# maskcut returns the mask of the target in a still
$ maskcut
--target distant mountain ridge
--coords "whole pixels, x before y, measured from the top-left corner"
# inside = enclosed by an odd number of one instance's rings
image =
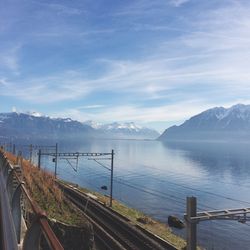
[[[35,137],[41,139],[46,139],[66,137],[75,137],[80,136],[89,135],[93,134],[94,130],[89,126],[83,124],[77,121],[75,121],[69,118],[52,118],[36,114],[35,115],[31,114],[19,113],[13,112],[11,113],[0,113],[0,137],[7,137],[28,139]]]
[[[14,112],[10,113],[0,113],[0,138],[10,138],[29,139],[34,138],[41,139],[74,138],[82,139],[85,138],[106,138],[129,139],[154,139],[159,136],[158,132],[150,129],[140,127],[131,122],[122,124],[117,123],[105,124],[96,123],[91,121],[83,122],[75,121],[70,118],[53,118],[39,114],[41,113],[21,113]]]
[[[225,141],[245,140],[250,140],[250,105],[238,104],[229,108],[217,107],[207,110],[199,114],[192,117],[179,126],[173,126],[165,130],[164,133],[157,139],[164,141],[187,141],[197,140],[201,141],[205,140],[212,141],[220,140]]]
[[[97,130],[103,135],[107,137],[116,138],[124,138],[145,139],[156,139],[159,135],[159,133],[155,130],[144,127],[139,126],[132,122],[119,123],[117,122],[106,124],[97,123],[92,121],[87,121],[83,123],[87,125],[88,125]]]

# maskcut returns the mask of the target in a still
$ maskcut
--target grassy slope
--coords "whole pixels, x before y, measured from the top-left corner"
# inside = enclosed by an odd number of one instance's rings
[[[181,249],[185,247],[186,243],[186,241],[182,238],[172,233],[170,228],[165,224],[155,220],[147,216],[141,212],[135,209],[127,207],[126,205],[116,200],[113,200],[113,204],[112,209],[124,216],[128,218],[131,222],[131,223],[140,225],[142,227],[166,240],[176,247],[176,248]],[[80,187],[76,186],[80,189],[79,190],[85,193],[92,193],[99,199],[97,200],[101,202],[108,205],[109,203],[109,197],[107,197],[96,192],[93,192],[85,188]],[[141,219],[147,223],[142,223],[138,222],[138,218],[139,220]],[[67,183],[73,185],[75,184],[69,183]],[[66,183],[68,182],[63,182]]]
[[[86,221],[83,214],[76,210],[65,198],[62,192],[55,183],[54,177],[51,173],[44,171],[39,171],[38,168],[31,164],[28,160],[23,160],[22,164],[25,183],[31,195],[41,208],[46,211],[48,217],[61,221],[68,224],[82,226]],[[179,249],[182,249],[186,244],[184,239],[172,233],[170,228],[164,224],[150,218],[139,211],[128,207],[117,200],[113,200],[113,205],[112,209],[129,219],[133,224],[137,224],[151,232],[161,237],[169,242]],[[109,204],[109,198],[100,194],[101,193],[93,192],[84,188],[78,188],[85,193],[91,193],[98,197],[99,201],[105,204]],[[16,163],[16,157],[11,154],[7,153],[7,156],[12,163]],[[138,219],[141,219],[147,223],[138,223]],[[69,183],[67,183],[73,185],[75,184]]]
[[[52,218],[67,224],[80,226],[85,224],[86,220],[82,212],[74,207],[66,199],[63,194],[61,190],[56,185],[54,176],[50,173],[42,170],[39,171],[38,168],[33,165],[28,161],[23,159],[22,164],[23,175],[26,186],[32,198],[36,201],[40,208],[44,210],[49,218]],[[6,153],[8,158],[12,163],[16,164],[16,157],[10,153]]]

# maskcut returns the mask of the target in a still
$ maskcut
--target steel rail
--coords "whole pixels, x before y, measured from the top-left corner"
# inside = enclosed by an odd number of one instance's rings
[[[165,249],[176,249],[171,245],[164,241],[160,241],[159,238],[155,239],[157,237],[149,233],[147,234],[130,224],[124,219],[116,214],[110,209],[105,207],[98,202],[90,198],[86,195],[79,191],[67,185],[58,182],[59,186],[64,190],[64,194],[77,206],[82,210],[107,232],[109,234],[121,244],[125,249],[129,249],[133,250],[138,249],[152,250]],[[88,209],[86,211],[86,203],[89,199],[88,205]]]

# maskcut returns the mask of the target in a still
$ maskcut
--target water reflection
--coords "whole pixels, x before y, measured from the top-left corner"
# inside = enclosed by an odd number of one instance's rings
[[[250,198],[249,194],[250,188],[249,180],[250,176],[250,144],[202,143],[164,143],[157,141],[107,140],[90,140],[78,141],[60,140],[59,145],[59,152],[111,152],[111,148],[115,150],[115,166],[114,197],[119,200],[152,216],[165,223],[169,214],[182,216],[185,211],[185,202],[186,196],[196,196],[198,200],[198,206],[200,210],[206,210],[227,208],[250,207]],[[199,239],[202,245],[212,249],[210,242],[214,242],[214,249],[247,249],[250,244],[249,238],[244,236],[246,232],[250,233],[250,227],[232,222],[212,222],[199,224]],[[109,186],[109,172],[84,158],[80,158],[78,171],[74,172],[62,159],[58,165],[59,177],[97,191],[104,192],[99,188],[103,185]],[[43,159],[43,166],[53,171],[54,166],[50,159]],[[33,144],[54,145],[56,141],[38,142]],[[210,227],[214,232],[212,237]],[[231,237],[232,232],[236,238]],[[178,233],[184,235],[183,231]],[[109,190],[104,193],[109,194]]]
[[[250,173],[250,144],[246,143],[234,143],[236,144],[228,143],[200,143],[196,142],[192,143],[185,143],[164,142],[163,145],[168,149],[181,150],[185,152],[184,156],[193,162],[198,163],[201,168],[203,168],[211,174],[209,175],[219,175],[225,177],[230,175],[232,179],[237,179],[238,183],[240,180],[246,183],[249,179]]]

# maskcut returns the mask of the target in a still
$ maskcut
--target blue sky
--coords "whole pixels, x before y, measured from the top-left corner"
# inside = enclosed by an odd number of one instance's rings
[[[0,8],[0,112],[8,112],[14,110],[21,112],[34,111],[55,117],[70,117],[79,121],[94,120],[99,122],[132,121],[161,131],[173,124],[178,124],[201,111],[216,106],[230,106],[237,103],[249,104],[250,86],[250,1],[231,0],[94,0],[55,1],[51,0],[1,0]]]

